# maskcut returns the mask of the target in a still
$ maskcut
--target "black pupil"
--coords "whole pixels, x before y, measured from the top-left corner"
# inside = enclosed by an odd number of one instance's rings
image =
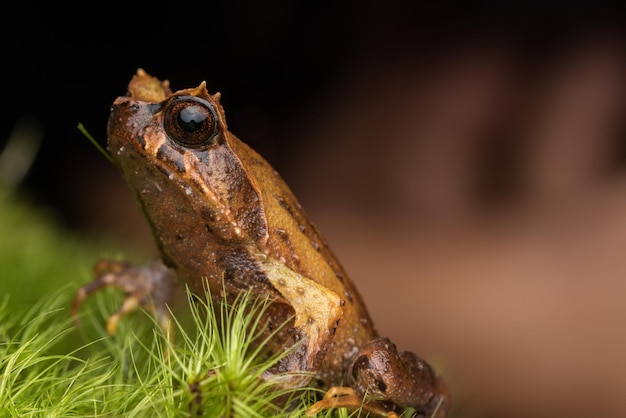
[[[188,133],[194,132],[200,129],[207,118],[206,112],[199,106],[187,106],[179,112],[178,117],[178,123],[181,129]]]

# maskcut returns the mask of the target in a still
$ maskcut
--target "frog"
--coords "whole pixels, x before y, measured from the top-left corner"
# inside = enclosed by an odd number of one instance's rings
[[[418,416],[444,418],[449,410],[450,394],[444,381],[426,361],[409,351],[400,352],[388,338],[379,335],[359,292],[319,230],[311,221],[285,181],[263,157],[229,131],[219,92],[210,94],[204,81],[196,87],[172,91],[168,81],[155,78],[140,67],[130,81],[126,94],[113,100],[107,125],[108,149],[150,227],[160,256],[146,265],[135,265],[125,261],[101,260],[94,265],[94,279],[77,291],[72,308],[74,316],[89,295],[107,286],[124,290],[126,297],[119,309],[107,319],[107,331],[113,335],[121,318],[140,308],[150,309],[163,329],[171,328],[170,306],[176,287],[184,285],[201,297],[207,289],[217,302],[231,300],[244,291],[271,301],[265,317],[269,329],[277,330],[271,342],[271,351],[294,347],[269,373],[288,375],[280,382],[287,387],[317,386],[327,393],[307,410],[308,417],[331,407],[361,408],[380,416],[394,417],[411,407]]]

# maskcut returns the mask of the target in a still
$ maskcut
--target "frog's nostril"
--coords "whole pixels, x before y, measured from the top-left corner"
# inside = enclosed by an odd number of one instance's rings
[[[161,110],[161,105],[158,103],[152,103],[147,105],[147,109],[149,113],[154,115],[155,114]]]

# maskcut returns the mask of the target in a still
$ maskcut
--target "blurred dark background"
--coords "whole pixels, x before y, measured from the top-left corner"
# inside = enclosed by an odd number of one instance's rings
[[[125,88],[138,67],[159,78],[169,79],[174,90],[194,86],[205,79],[211,92],[221,91],[230,129],[269,160],[285,178],[334,247],[362,291],[382,334],[388,335],[403,349],[411,349],[432,360],[451,383],[460,416],[511,417],[544,416],[625,416],[626,406],[621,388],[626,387],[624,282],[626,231],[625,159],[626,155],[625,40],[619,7],[610,4],[518,7],[481,4],[463,7],[411,1],[339,3],[273,1],[167,5],[137,14],[110,5],[76,14],[21,4],[2,27],[3,63],[0,72],[6,91],[0,135],[0,171],[6,174],[9,163],[5,146],[17,133],[40,145],[26,175],[2,178],[39,205],[51,209],[71,232],[128,236],[151,252],[150,238],[117,172],[75,128],[80,121],[104,146],[109,105]]]

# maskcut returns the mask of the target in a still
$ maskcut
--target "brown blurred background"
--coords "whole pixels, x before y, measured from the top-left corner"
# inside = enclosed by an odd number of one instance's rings
[[[104,10],[80,18],[50,19],[48,9],[29,10],[3,28],[5,103],[0,146],[15,127],[38,127],[44,136],[32,168],[19,183],[20,190],[45,207],[54,208],[69,230],[134,238],[151,253],[151,239],[118,174],[74,128],[80,121],[104,144],[108,106],[121,93],[138,66],[171,82],[174,89],[190,87],[206,79],[210,91],[221,91],[231,130],[265,156],[283,175],[334,248],[362,292],[381,333],[432,361],[451,384],[458,417],[626,416],[626,334],[623,330],[626,314],[626,43],[617,8],[606,6],[562,8],[551,14],[544,7],[512,9],[483,6],[463,9],[417,2],[375,3],[335,6],[278,1],[263,4],[211,5],[133,16],[124,10]]]

